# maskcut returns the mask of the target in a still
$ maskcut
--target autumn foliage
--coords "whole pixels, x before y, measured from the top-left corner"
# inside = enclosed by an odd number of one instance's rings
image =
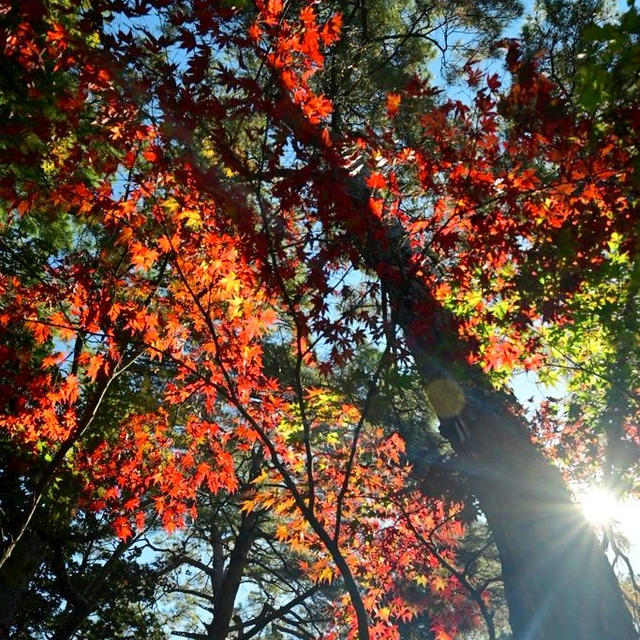
[[[398,638],[397,624],[427,612],[437,640],[479,623],[481,610],[457,572],[456,550],[465,533],[460,504],[418,490],[401,435],[367,414],[389,370],[410,366],[410,349],[393,328],[400,312],[384,287],[409,276],[431,293],[411,320],[438,356],[488,374],[499,387],[516,368],[544,372],[549,358],[548,335],[580,322],[579,298],[601,283],[615,244],[616,255],[636,255],[638,218],[636,160],[640,121],[635,105],[618,115],[624,126],[606,126],[571,110],[532,61],[520,61],[516,43],[507,42],[510,80],[467,68],[470,101],[448,101],[417,77],[403,92],[386,95],[387,127],[350,134],[331,129],[332,104],[316,83],[328,50],[340,40],[341,14],[325,15],[314,1],[291,10],[278,0],[257,1],[251,11],[216,2],[94,1],[84,13],[66,2],[2,2],[4,70],[19,82],[0,130],[2,232],[7,239],[55,226],[64,229],[66,246],[36,253],[0,279],[0,426],[33,482],[27,515],[16,530],[15,542],[29,525],[29,516],[62,476],[73,481],[81,508],[110,512],[117,535],[126,540],[155,513],[169,532],[198,517],[198,492],[233,493],[239,488],[233,462],[248,451],[261,451],[263,466],[243,500],[243,511],[264,510],[272,514],[277,540],[287,543],[312,581],[326,584],[342,578],[349,597],[336,601],[336,621],[325,637]],[[350,396],[336,388],[335,371],[352,363],[359,348],[370,341],[381,346],[365,388]],[[374,240],[384,246],[391,230],[405,253],[403,265],[363,257],[362,247]],[[148,399],[108,414],[110,393],[122,378]],[[171,28],[136,39],[126,23],[159,15]],[[420,142],[404,142],[395,126],[413,110]],[[282,375],[267,363],[269,350],[284,343],[290,373]],[[436,319],[443,308],[452,322],[445,339]],[[629,414],[617,438],[634,438]],[[180,52],[179,63],[158,54],[170,46]],[[537,437],[551,439],[549,424]]]

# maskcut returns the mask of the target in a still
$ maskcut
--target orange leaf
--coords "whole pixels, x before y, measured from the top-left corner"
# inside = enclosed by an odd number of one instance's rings
[[[401,96],[396,93],[388,93],[386,100],[386,105],[387,113],[389,117],[394,117],[398,112],[401,101]]]

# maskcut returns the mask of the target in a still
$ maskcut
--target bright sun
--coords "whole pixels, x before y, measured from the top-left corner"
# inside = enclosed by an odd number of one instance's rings
[[[600,487],[590,487],[580,494],[578,498],[579,503],[587,520],[596,527],[601,528],[620,520],[624,510],[623,507],[612,492]]]
[[[622,536],[629,548],[628,555],[634,567],[640,566],[640,499],[627,497],[622,499],[616,498],[615,493],[600,486],[579,488],[575,493],[576,501],[588,522],[601,534],[611,525],[617,536]]]

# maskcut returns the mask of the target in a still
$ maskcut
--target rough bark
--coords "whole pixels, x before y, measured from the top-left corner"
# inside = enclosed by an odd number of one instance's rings
[[[531,441],[526,421],[518,415],[515,400],[506,393],[496,392],[484,375],[461,358],[467,348],[458,337],[456,320],[433,299],[430,292],[413,272],[409,253],[402,241],[403,232],[398,225],[385,225],[370,219],[370,227],[361,248],[366,264],[378,273],[396,308],[397,318],[426,384],[440,378],[456,382],[466,401],[458,415],[441,419],[442,432],[447,433],[458,458],[458,463],[489,522],[499,551],[512,629],[517,640],[632,640],[638,638],[614,574],[594,533],[572,500],[561,476]]]
[[[368,269],[377,273],[395,311],[395,316],[426,385],[440,378],[459,385],[465,404],[458,415],[440,419],[443,433],[448,434],[460,466],[489,523],[499,551],[511,626],[516,640],[633,640],[638,638],[615,576],[593,531],[574,504],[561,476],[531,441],[527,423],[518,413],[517,403],[511,395],[495,391],[484,373],[464,360],[471,347],[460,339],[457,320],[434,299],[423,278],[419,276],[401,222],[392,219],[382,220],[371,213],[368,202],[370,193],[362,175],[356,178],[339,171],[334,173],[335,190],[328,196],[342,212],[351,239]]]
[[[595,640],[605,638],[612,640],[630,640],[636,637],[630,615],[624,604],[615,576],[593,532],[571,500],[560,475],[530,442],[524,425],[516,418],[498,410],[490,409],[470,400],[460,417],[469,425],[471,436],[468,441],[455,443],[456,452],[490,525],[499,550],[511,625],[516,638],[530,640]],[[500,407],[494,399],[491,405]]]

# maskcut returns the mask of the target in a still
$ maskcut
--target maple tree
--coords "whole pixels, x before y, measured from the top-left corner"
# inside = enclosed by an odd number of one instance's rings
[[[116,533],[125,540],[146,525],[148,501],[169,532],[197,516],[198,490],[235,493],[237,453],[260,450],[265,463],[244,503],[245,512],[265,511],[282,520],[274,536],[313,559],[302,562],[310,580],[318,583],[340,577],[350,599],[336,601],[336,625],[326,636],[397,637],[396,623],[427,613],[433,634],[444,640],[485,605],[481,589],[472,604],[454,551],[463,533],[459,505],[420,492],[411,476],[419,473],[412,442],[370,420],[371,405],[390,377],[414,367],[492,531],[499,551],[512,628],[517,637],[551,638],[635,637],[612,571],[558,474],[532,443],[525,414],[500,386],[516,367],[546,371],[546,336],[566,332],[586,300],[601,295],[615,267],[619,279],[633,282],[637,248],[637,105],[619,107],[625,130],[573,111],[533,62],[521,61],[512,42],[506,59],[514,80],[508,89],[469,66],[470,103],[443,100],[418,77],[385,97],[380,124],[357,133],[330,128],[333,103],[319,91],[325,51],[339,42],[342,18],[338,12],[320,16],[313,3],[261,2],[237,9],[223,3],[92,1],[78,10],[65,2],[2,3],[5,66],[20,80],[21,93],[9,97],[2,137],[7,170],[0,181],[4,234],[42,238],[30,225],[60,225],[68,232],[67,247],[45,242],[32,271],[1,274],[4,403],[0,425],[19,457],[27,493],[5,538],[3,564],[11,569],[40,509],[63,477],[74,486],[83,508],[111,513]],[[381,347],[352,400],[331,388],[331,372],[353,361],[357,347],[371,340]],[[108,416],[104,411],[118,381],[140,385],[131,372],[142,362],[154,389],[149,402],[132,404]],[[265,363],[268,342],[286,344],[292,363],[287,375],[274,376]],[[630,410],[608,431],[609,443],[631,443],[636,435]],[[419,136],[408,143],[397,130],[411,103]],[[407,580],[421,587],[420,598],[408,597]],[[558,255],[561,240],[571,248]]]

